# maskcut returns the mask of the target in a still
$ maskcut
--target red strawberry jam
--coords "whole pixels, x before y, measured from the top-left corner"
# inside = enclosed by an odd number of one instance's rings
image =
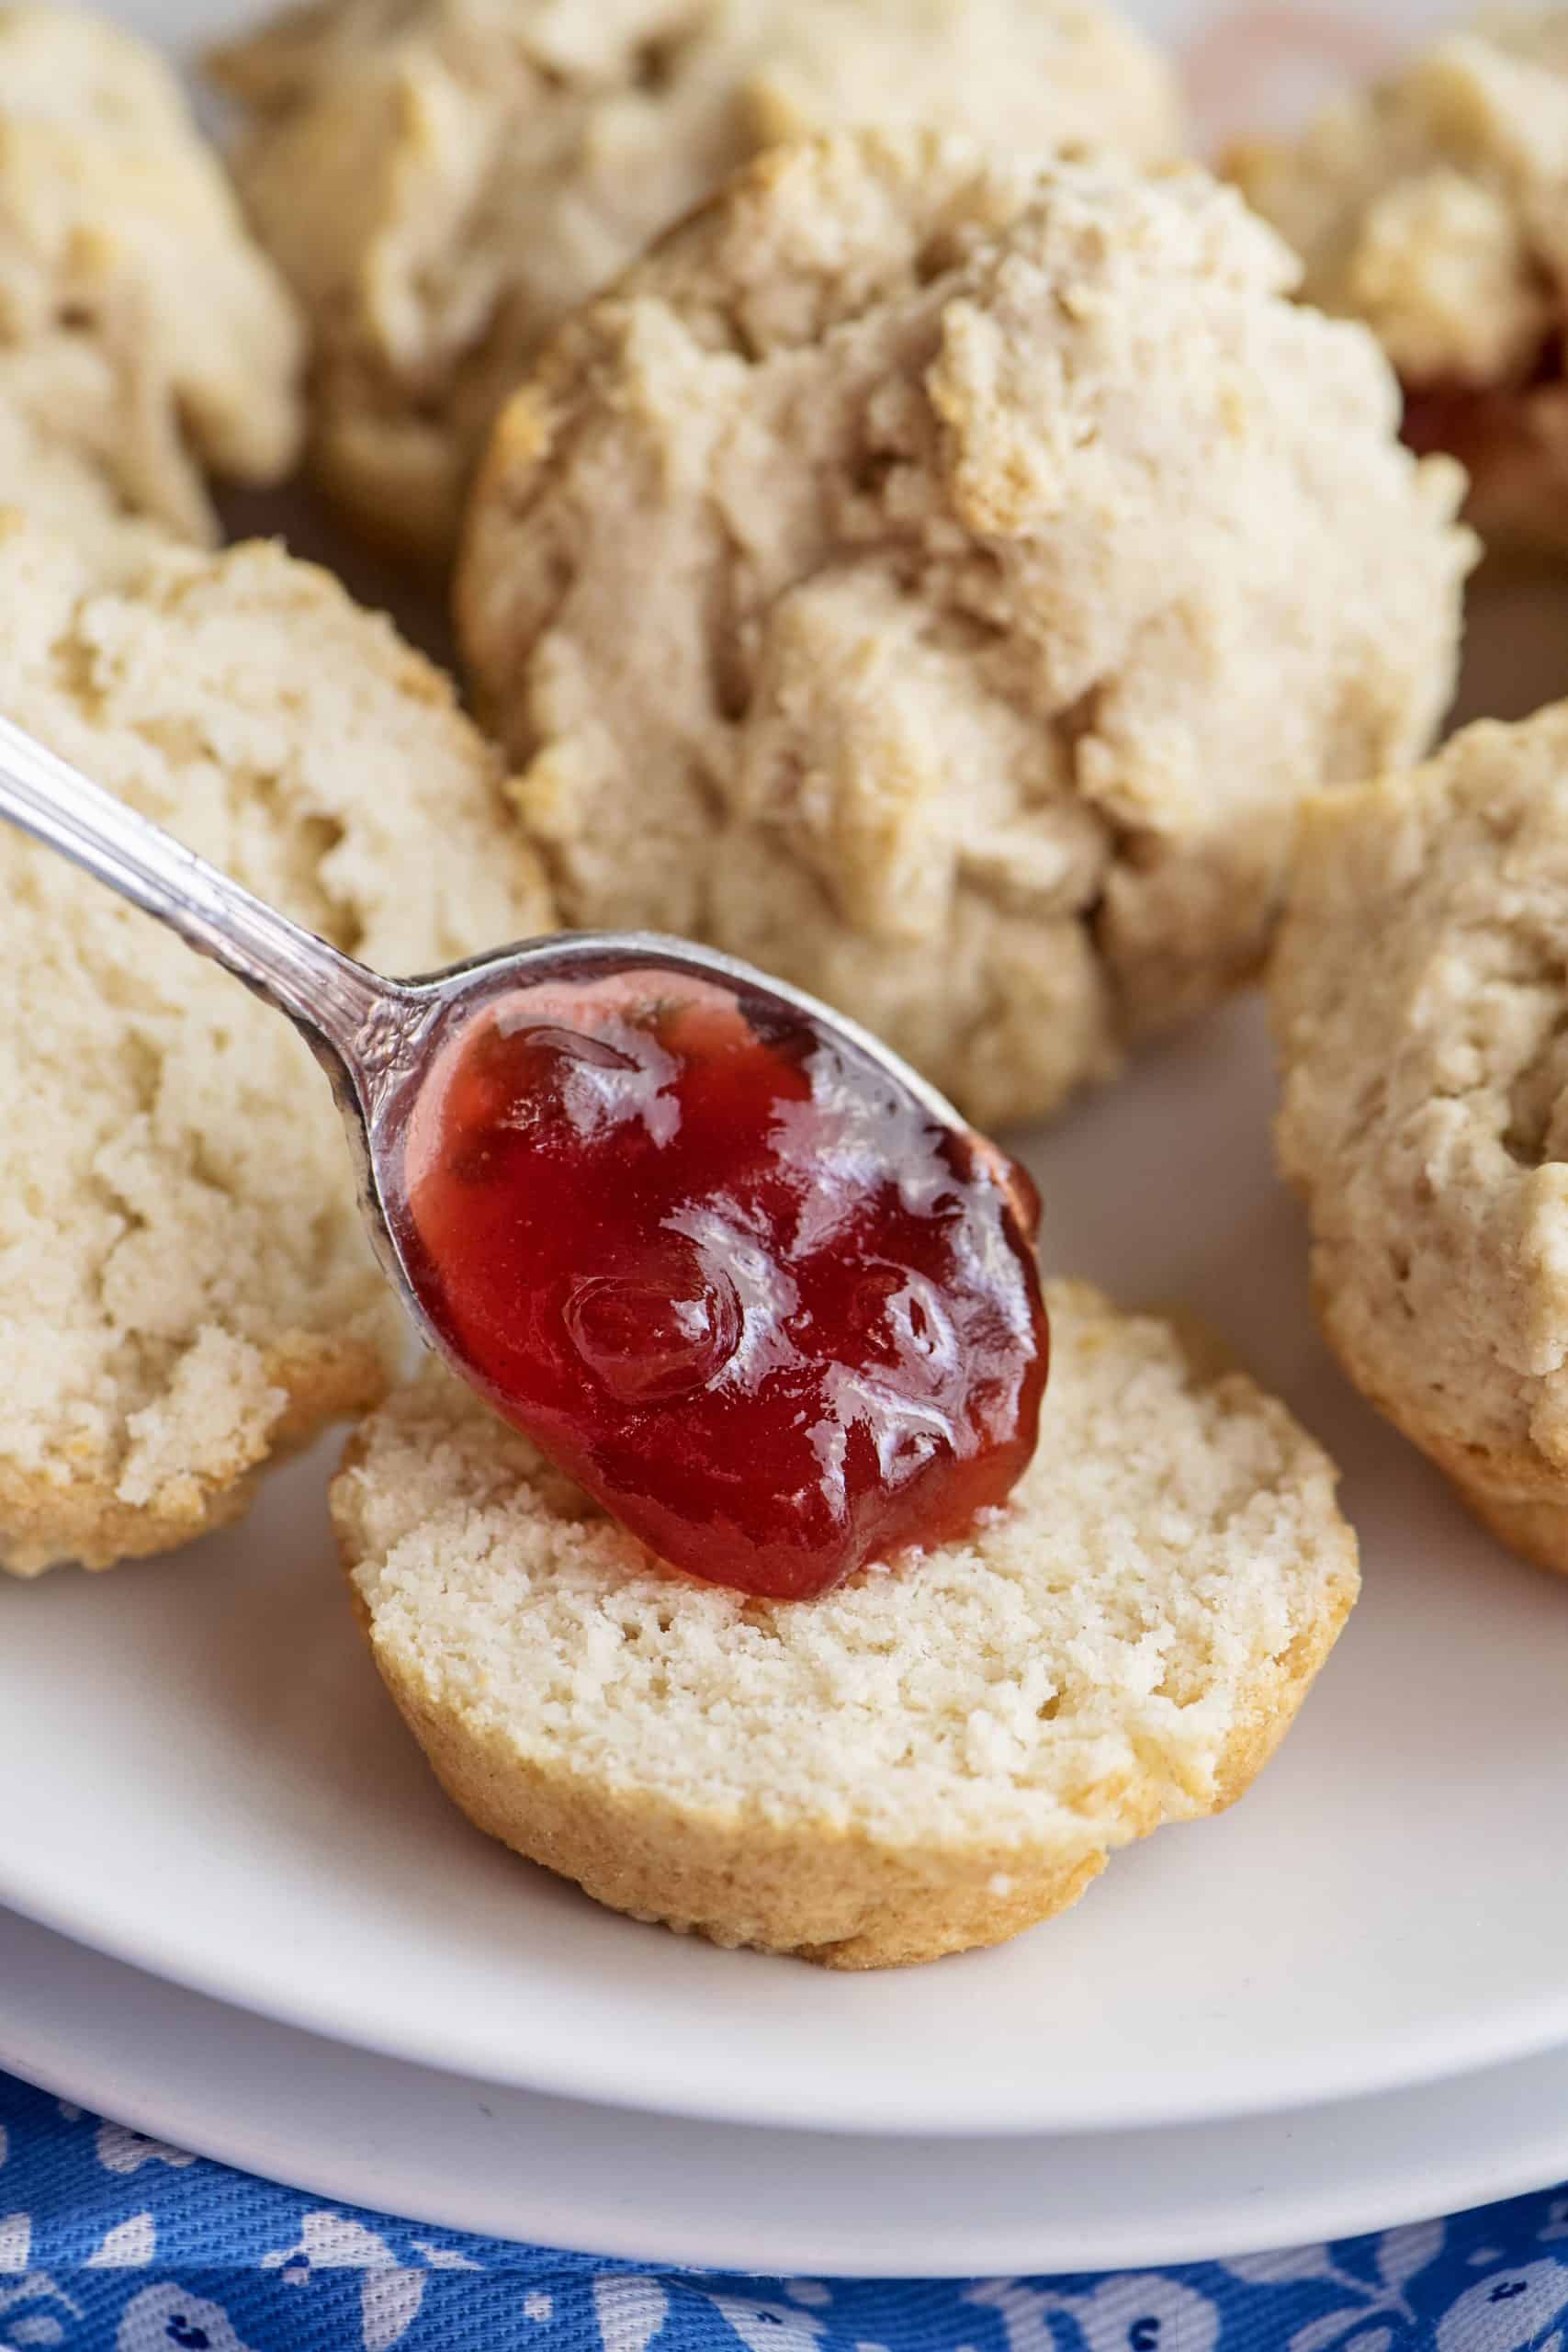
[[[1032,1453],[1047,1362],[1047,1329],[1031,1238],[1039,1206],[1027,1176],[980,1139],[953,1134],[870,1056],[777,1000],[647,966],[525,988],[483,1008],[437,1056],[412,1119],[405,1154],[404,1252],[429,1317],[493,1403],[664,1560],[701,1578],[784,1600],[823,1593],[867,1561],[955,1536],[1008,1494]]]

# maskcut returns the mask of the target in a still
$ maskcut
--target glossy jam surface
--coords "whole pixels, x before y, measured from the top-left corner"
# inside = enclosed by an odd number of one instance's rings
[[[479,1013],[438,1056],[409,1125],[400,1218],[405,1254],[430,1317],[495,1405],[666,1561],[700,1577],[778,1599],[826,1591],[866,1561],[951,1538],[1007,1495],[1033,1451],[1048,1341],[1031,1237],[1039,1208],[1028,1178],[987,1144],[953,1136],[872,1060],[774,1001],[654,967],[522,989]]]

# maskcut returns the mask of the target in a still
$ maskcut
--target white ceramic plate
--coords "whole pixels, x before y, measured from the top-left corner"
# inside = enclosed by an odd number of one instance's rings
[[[1169,1830],[1120,1858],[1076,1911],[1008,1947],[915,1972],[846,1977],[678,1938],[618,1918],[472,1834],[438,1794],[369,1668],[333,1568],[316,1462],[275,1478],[249,1523],[184,1555],[93,1579],[73,1571],[0,1590],[0,1784],[28,1796],[0,1810],[0,1901],[154,1973],[332,2037],[496,2082],[742,2122],[936,2133],[1100,2129],[1239,2115],[1414,2083],[1568,2041],[1568,1870],[1563,1867],[1562,1792],[1568,1781],[1568,1589],[1510,1561],[1461,1515],[1434,1475],[1349,1393],[1322,1352],[1307,1317],[1298,1221],[1269,1167],[1269,1074],[1255,1007],[1223,1015],[1072,1120],[1035,1152],[1053,1260],[1104,1276],[1127,1297],[1196,1304],[1335,1450],[1366,1551],[1367,1595],[1293,1735],[1249,1799],[1223,1820]]]
[[[1248,2122],[1087,2138],[910,2141],[760,2131],[652,2118],[502,2089],[365,2055],[199,1999],[0,1913],[0,2064],[154,2136],[298,2186],[317,2196],[431,2222],[660,2265],[691,2265],[765,2275],[950,2276],[1134,2268],[1341,2238],[1545,2186],[1568,2173],[1568,2051],[1521,2068],[1478,2072],[1448,2086]]]
[[[1003,1951],[900,1977],[837,1978],[751,1955],[727,1955],[616,1920],[470,1835],[438,1798],[372,1678],[339,1594],[321,1510],[320,1461],[276,1479],[248,1526],[183,1557],[94,1581],[72,1573],[0,1591],[0,1785],[28,1792],[0,1816],[0,1899],[173,1979],[361,2046],[513,2085],[755,2123],[969,2134],[1210,2120],[1422,2082],[1568,2040],[1568,1901],[1560,1793],[1568,1779],[1568,1594],[1510,1563],[1464,1522],[1428,1472],[1344,1389],[1314,1340],[1303,1299],[1301,1234],[1268,1168],[1269,1078],[1254,1012],[1217,1021],[1055,1134],[1037,1154],[1054,1262],[1099,1274],[1125,1296],[1199,1306],[1339,1453],[1368,1557],[1369,1594],[1298,1730],[1256,1794],[1225,1821],[1168,1833],[1118,1862],[1077,1913]],[[1565,682],[1561,618],[1536,595],[1477,608],[1495,654],[1477,705],[1519,710]],[[181,40],[240,17],[241,0],[124,0],[126,20]],[[1521,668],[1520,609],[1534,629],[1535,669]]]

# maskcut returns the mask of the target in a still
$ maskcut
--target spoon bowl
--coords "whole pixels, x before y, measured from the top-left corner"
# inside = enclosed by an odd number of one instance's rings
[[[645,969],[723,987],[754,1007],[807,1017],[840,1045],[856,1049],[918,1102],[931,1123],[994,1159],[1013,1187],[1014,1165],[976,1137],[952,1104],[913,1069],[859,1024],[743,961],[674,936],[653,933],[581,932],[556,933],[509,944],[411,979],[389,980],[326,947],[355,979],[369,982],[373,992],[358,1017],[343,1017],[335,996],[314,1023],[289,1012],[331,1080],[352,1151],[362,1211],[378,1258],[425,1342],[467,1373],[466,1366],[429,1312],[411,1251],[401,1157],[415,1103],[437,1057],[501,1001],[543,983],[569,985]]]

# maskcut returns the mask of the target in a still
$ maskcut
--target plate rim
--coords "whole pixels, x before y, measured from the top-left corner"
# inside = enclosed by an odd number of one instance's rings
[[[837,2136],[904,2135],[931,2140],[1024,2139],[1221,2127],[1430,2089],[1568,2048],[1568,1984],[1540,2003],[1526,2003],[1531,2021],[1520,2026],[1511,2011],[1487,2012],[1464,2036],[1435,2024],[1396,2041],[1384,2033],[1344,2044],[1337,2068],[1303,2054],[1296,2081],[1285,2091],[1271,2075],[1250,2094],[1233,2084],[1220,2108],[1203,2099],[1201,2066],[1192,2068],[1185,2098],[1100,2099],[1093,2112],[1043,2123],[1016,2108],[971,2109],[959,2117],[944,2107],[923,2108],[919,2095],[821,2110],[821,2083],[802,2070],[812,2090],[760,2097],[755,2083],[732,2102],[716,2096],[714,2076],[704,2097],[675,2068],[630,2081],[616,2061],[598,2062],[591,2041],[562,2040],[549,2054],[536,2049],[522,2063],[500,2066],[464,2033],[441,2030],[441,2004],[428,2004],[418,2032],[398,2039],[376,2031],[347,1993],[296,2001],[269,1991],[261,1962],[231,1966],[228,1983],[193,1963],[175,1940],[105,1924],[101,1912],[31,1894],[7,1873],[0,1877],[0,1907],[118,1965],[268,2025],[299,2032],[388,2063],[485,2082],[520,2093],[611,2107],[637,2115],[732,2128],[810,2132]]]

